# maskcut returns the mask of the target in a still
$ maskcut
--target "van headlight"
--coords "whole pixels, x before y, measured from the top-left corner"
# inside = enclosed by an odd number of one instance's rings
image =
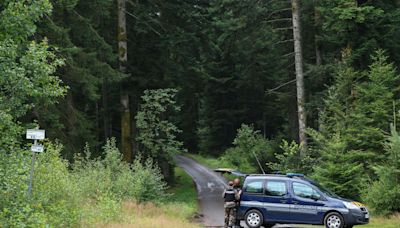
[[[359,209],[359,207],[355,204],[352,202],[347,202],[343,201],[343,203],[347,209]]]

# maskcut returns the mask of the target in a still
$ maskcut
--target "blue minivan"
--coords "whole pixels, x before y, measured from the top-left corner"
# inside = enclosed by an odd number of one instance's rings
[[[367,209],[363,204],[342,198],[334,194],[320,186],[316,183],[300,174],[289,174],[283,175],[265,174],[263,175],[250,175],[246,176],[243,186],[238,215],[241,220],[244,220],[248,227],[254,228],[262,226],[267,227],[271,227],[278,223],[285,224],[307,224],[324,225],[328,228],[350,228],[354,225],[365,224],[369,223],[369,213]]]

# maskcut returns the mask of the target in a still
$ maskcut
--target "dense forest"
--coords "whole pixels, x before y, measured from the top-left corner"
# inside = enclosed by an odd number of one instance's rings
[[[10,180],[19,175],[27,175],[27,167],[11,175],[12,170],[17,170],[29,161],[11,151],[25,151],[27,142],[23,138],[26,129],[37,127],[45,130],[51,152],[42,162],[50,162],[59,155],[73,165],[56,165],[72,170],[71,179],[84,174],[88,167],[108,167],[115,158],[112,152],[120,149],[125,161],[160,178],[161,173],[170,184],[174,182],[173,158],[175,154],[189,152],[228,160],[237,168],[259,173],[253,153],[258,155],[266,172],[289,171],[304,172],[342,196],[363,200],[383,214],[400,211],[400,138],[397,133],[400,105],[400,1],[396,0],[292,0],[38,0],[0,0],[0,157],[0,193],[14,197],[24,191],[22,180],[17,183]],[[0,221],[10,217],[13,200],[6,197],[0,201],[3,212]],[[128,192],[132,183],[123,182],[125,165],[116,181]],[[129,193],[135,198],[143,197],[139,192]],[[382,191],[386,192],[381,202],[377,199]],[[113,188],[108,190],[118,195],[120,191]],[[83,151],[90,151],[85,158],[81,158]],[[72,221],[78,215],[70,215]]]
[[[67,148],[65,156],[69,159],[87,143],[98,149],[110,137],[121,138],[121,90],[127,91],[129,98],[130,119],[132,123],[130,138],[133,153],[140,147],[137,141],[138,130],[134,120],[142,102],[141,97],[146,89],[177,88],[176,101],[182,111],[169,115],[181,130],[179,137],[189,151],[218,155],[230,146],[241,123],[251,124],[269,139],[297,140],[298,134],[293,38],[290,1],[126,1],[126,28],[127,54],[126,73],[119,72],[118,51],[118,6],[115,1],[53,1],[52,13],[43,17],[37,25],[37,31],[32,39],[40,40],[47,38],[50,46],[57,47],[56,54],[66,62],[56,71],[64,85],[70,88],[59,104],[35,108],[27,118],[36,119],[42,128],[47,129],[50,137],[60,139]],[[334,84],[339,65],[346,63],[356,71],[367,71],[373,62],[371,56],[378,50],[383,50],[388,62],[398,66],[399,59],[397,38],[399,34],[398,21],[398,3],[394,1],[339,1],[302,1],[301,10],[302,40],[304,63],[307,119],[308,127],[319,130],[321,123],[321,117],[329,86]],[[363,76],[357,83],[366,80]]]

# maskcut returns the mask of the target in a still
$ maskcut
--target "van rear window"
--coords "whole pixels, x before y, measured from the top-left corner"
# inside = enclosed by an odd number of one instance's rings
[[[287,191],[286,187],[286,183],[281,181],[268,181],[266,185],[266,195],[271,196],[282,196],[286,195]]]
[[[253,181],[247,184],[245,190],[245,192],[250,193],[263,193],[263,181],[261,180],[259,181]]]

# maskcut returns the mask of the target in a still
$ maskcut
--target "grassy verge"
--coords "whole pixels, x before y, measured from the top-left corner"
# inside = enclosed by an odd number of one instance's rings
[[[358,226],[358,227],[369,228],[375,228],[379,227],[380,228],[396,228],[400,227],[400,214],[399,214],[388,217],[381,217],[372,215],[370,223],[367,225],[362,226]]]
[[[195,222],[193,218],[198,209],[197,198],[197,192],[190,176],[185,173],[182,169],[177,167],[176,169],[175,167],[176,181],[175,185],[168,190],[171,195],[167,202],[156,204],[151,203],[141,204],[134,202],[127,201],[122,203],[121,214],[116,220],[103,224],[97,224],[93,227],[109,227],[113,228],[115,227],[122,228],[126,227],[133,228],[162,228],[166,227],[189,228],[197,228],[202,226],[200,224]]]
[[[181,218],[192,218],[194,214],[198,211],[197,192],[194,184],[192,179],[185,171],[178,167],[175,167],[175,175],[176,181],[173,187],[168,190],[172,194],[169,201],[172,204],[180,205],[182,209],[180,210],[182,211]]]
[[[211,157],[206,157],[201,155],[195,154],[186,154],[184,155],[192,158],[201,164],[207,166],[207,167],[212,169],[221,168],[232,168],[236,169],[238,167],[234,167],[233,165],[226,161],[221,160],[217,158]]]

